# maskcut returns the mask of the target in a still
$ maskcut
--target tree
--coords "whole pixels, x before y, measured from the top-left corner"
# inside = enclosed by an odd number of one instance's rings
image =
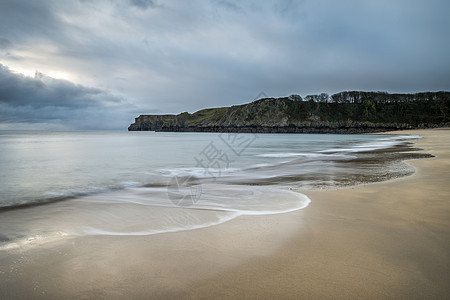
[[[329,96],[327,93],[320,93],[322,94],[318,95],[318,102],[327,103],[328,103],[330,97]]]
[[[318,101],[318,97],[320,96],[317,95],[308,95],[305,97],[305,101],[312,101],[316,102]]]
[[[302,97],[300,95],[296,94],[293,94],[288,97],[290,100],[297,101],[302,101]]]

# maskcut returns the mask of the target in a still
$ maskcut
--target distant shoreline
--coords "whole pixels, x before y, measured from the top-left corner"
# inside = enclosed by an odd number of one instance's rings
[[[191,114],[186,112],[175,115],[141,115],[128,127],[129,131],[195,132],[271,133],[331,133],[335,134],[368,133],[413,129],[445,127],[450,125],[450,92],[433,92],[413,94],[391,94],[380,92],[343,92],[330,96],[326,94],[306,96],[305,101],[298,95],[280,98],[263,98],[247,104],[225,107],[204,109]]]
[[[353,134],[376,133],[381,133],[406,130],[427,129],[449,128],[446,126],[420,127],[416,128],[406,127],[405,128],[388,126],[386,127],[378,127],[376,126],[372,127],[368,126],[354,127],[283,127],[258,127],[253,127],[192,127],[182,128],[178,127],[170,128],[166,128],[159,130],[150,130],[135,128],[129,128],[128,131],[143,131],[166,132],[194,132],[217,133],[270,133],[277,134],[275,133],[286,134]]]

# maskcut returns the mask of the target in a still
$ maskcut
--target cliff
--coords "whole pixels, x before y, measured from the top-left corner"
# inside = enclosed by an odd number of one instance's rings
[[[444,126],[449,124],[450,100],[450,93],[446,92],[413,94],[415,98],[408,94],[395,94],[364,92],[343,92],[330,96],[324,94],[307,96],[308,101],[303,101],[301,97],[297,95],[283,98],[265,98],[247,104],[228,107],[204,109],[191,114],[186,112],[176,115],[142,115],[136,118],[134,123],[129,126],[128,131],[165,131],[188,132],[247,132],[270,133],[354,133],[373,132],[417,128]]]

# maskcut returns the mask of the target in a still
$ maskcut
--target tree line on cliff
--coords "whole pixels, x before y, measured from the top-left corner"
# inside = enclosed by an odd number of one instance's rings
[[[128,130],[183,131],[201,131],[268,132],[291,132],[344,133],[371,132],[411,128],[445,126],[450,125],[450,92],[430,92],[411,94],[391,94],[383,92],[346,91],[331,95],[324,93],[316,95],[308,95],[303,99],[300,95],[278,98],[264,98],[245,104],[228,107],[204,109],[191,114],[186,112],[178,115],[140,115]]]
[[[323,121],[330,121],[332,122],[349,120],[363,122],[408,124],[414,127],[432,125],[439,125],[450,122],[449,118],[450,110],[450,92],[427,92],[411,94],[391,94],[384,92],[345,91],[331,95],[324,93],[316,95],[309,95],[305,97],[304,101],[296,101],[293,105],[293,114],[298,114],[303,118],[307,118],[315,115]]]

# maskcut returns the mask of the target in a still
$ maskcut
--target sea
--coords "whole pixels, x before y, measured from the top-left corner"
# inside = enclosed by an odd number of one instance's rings
[[[285,213],[306,208],[311,201],[302,191],[321,189],[335,189],[383,181],[410,175],[416,171],[404,160],[427,157],[429,155],[416,152],[413,143],[419,136],[412,135],[340,134],[187,133],[104,131],[0,131],[0,250],[21,247],[41,241],[70,236],[103,235],[147,235],[196,229],[220,224],[243,215],[261,215]]]

